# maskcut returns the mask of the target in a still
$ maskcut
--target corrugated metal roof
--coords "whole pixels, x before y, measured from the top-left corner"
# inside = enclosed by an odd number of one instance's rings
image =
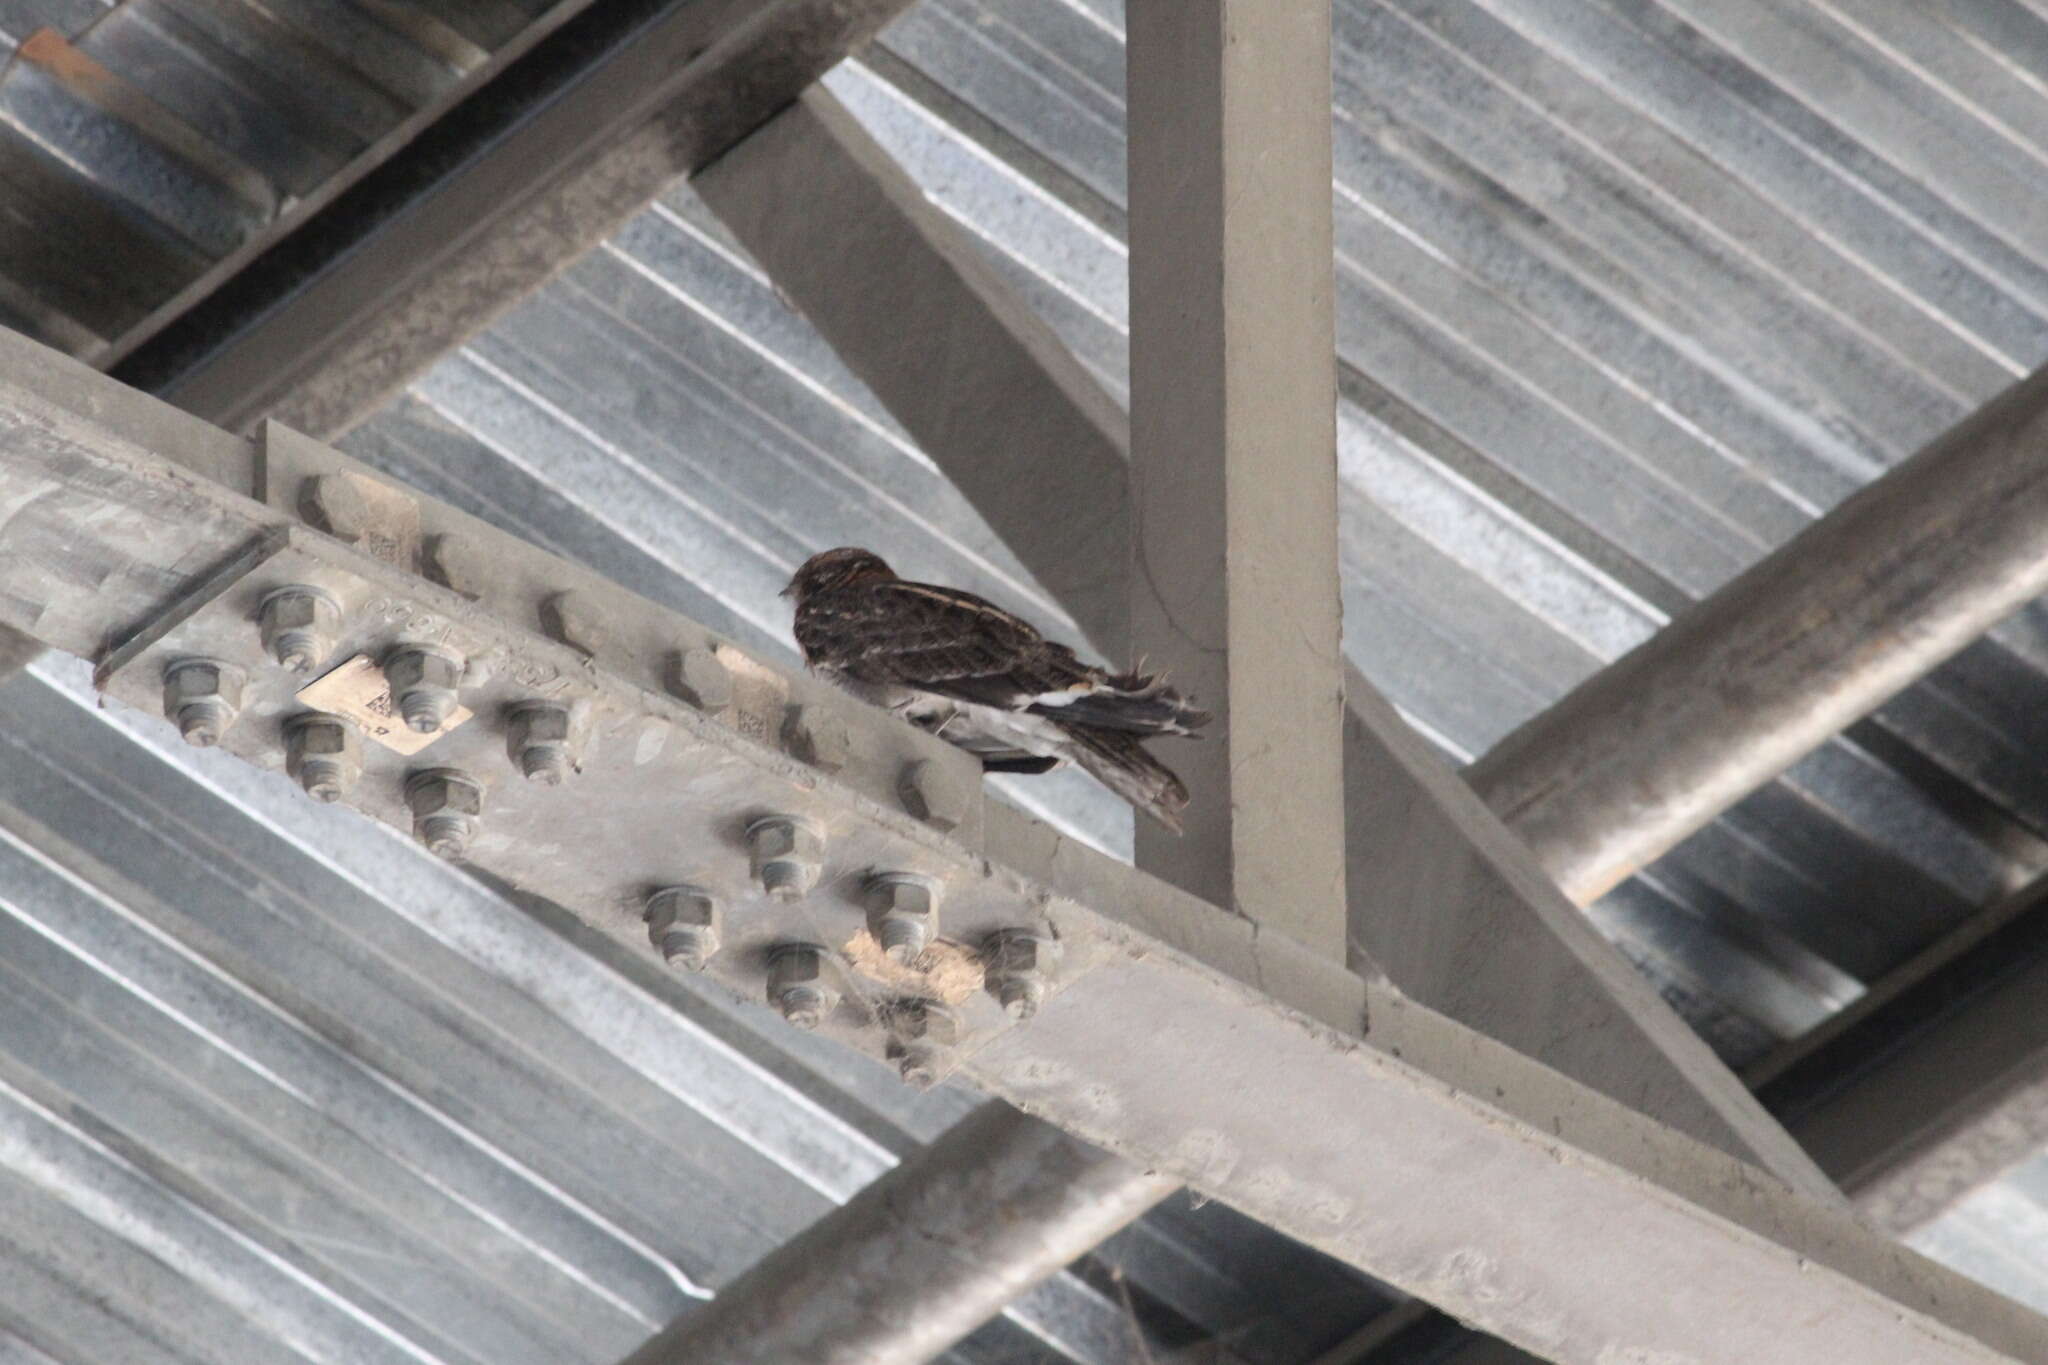
[[[0,0],[0,322],[95,363],[109,363],[381,158],[524,48],[587,4],[586,0],[291,0]]]
[[[1339,0],[1336,147],[1347,649],[1449,758],[1468,758],[2048,355],[2048,221],[2033,203],[2048,142],[2048,17],[2024,2]],[[905,1094],[889,1077],[608,953],[536,906],[522,916],[388,837],[211,757],[172,749],[154,723],[89,709],[61,667],[0,691],[0,795],[82,848],[56,864],[16,824],[0,843],[10,1004],[0,1030],[0,1193],[18,1216],[0,1236],[0,1327],[57,1359],[602,1359],[862,1182],[965,1101]],[[791,565],[824,544],[872,543],[908,572],[973,588],[1056,625],[1059,611],[694,199],[678,188],[347,440],[353,453],[789,662],[781,586]],[[1843,1006],[1868,982],[2048,861],[2048,617],[2035,607],[1592,909],[1597,921],[1734,1064],[1749,1062]],[[1120,6],[1109,0],[927,0],[829,83],[1118,395],[1127,367]],[[1138,1287],[1253,1360],[1298,1361],[1374,1306],[1366,1289],[1223,1211],[1176,1208],[1114,1248]],[[2047,1307],[2048,1186],[2030,1165],[1917,1236],[1923,1247]],[[985,1336],[969,1356],[1032,1360],[1071,1335],[1071,1359],[1119,1358],[1115,1297],[1070,1278],[1029,1310],[1043,1335]],[[1114,850],[1128,845],[1128,815],[1082,780],[1010,783],[1019,800]],[[1316,1303],[1276,1315],[1275,1266]]]

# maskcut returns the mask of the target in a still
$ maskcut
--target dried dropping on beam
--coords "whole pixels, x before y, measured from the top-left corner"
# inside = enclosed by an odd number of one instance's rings
[[[783,593],[796,601],[794,633],[810,667],[848,690],[977,755],[988,772],[1041,773],[1071,762],[1176,833],[1189,795],[1180,779],[1146,750],[1142,741],[1159,736],[1190,736],[1211,718],[1158,678],[1136,672],[1117,674],[1083,663],[1068,646],[1047,640],[1030,623],[968,592],[900,579],[879,556],[858,547],[842,547],[817,554],[800,567]]]

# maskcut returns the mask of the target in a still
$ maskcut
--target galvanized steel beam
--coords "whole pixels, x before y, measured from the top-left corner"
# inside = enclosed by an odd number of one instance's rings
[[[1169,748],[1198,799],[1188,808],[1185,838],[1139,821],[1138,865],[1342,962],[1346,954],[1340,729],[1344,686],[1339,620],[1331,160],[1331,18],[1328,0],[1132,0],[1126,10],[1131,312],[1131,648],[1217,712],[1203,743]]]
[[[961,1121],[917,1157],[895,1168],[720,1290],[714,1301],[682,1317],[627,1358],[626,1365],[781,1365],[866,1365],[883,1360],[932,1360],[989,1319],[991,1299],[999,1306],[1024,1294],[1045,1277],[1038,1266],[1064,1266],[1091,1251],[1110,1230],[1135,1220],[1179,1184],[1163,1174],[1126,1175],[1138,1169],[1004,1104],[989,1104]],[[906,1286],[910,1293],[860,1292],[867,1282]]]
[[[1476,790],[1535,849],[1549,874],[1580,904],[1593,900],[1938,665],[2048,586],[2048,369],[2021,382],[1832,511],[1503,740],[1465,773]]]
[[[331,440],[373,412],[419,374],[596,244],[681,176],[697,170],[763,123],[908,5],[908,0],[691,0],[662,7],[485,145],[466,155],[331,259],[157,391],[180,407],[233,430],[249,430],[267,416]]]
[[[404,520],[356,518],[383,490],[316,482],[351,472],[339,456],[277,442],[299,469],[334,464],[285,490],[257,483],[262,451],[236,438],[203,439],[174,414],[31,343],[0,338],[0,623],[99,659],[102,677],[175,664],[191,644],[235,651],[256,697],[227,746],[273,762],[281,677],[264,666],[246,593],[285,551],[291,571],[319,571],[356,605],[346,629],[461,644],[492,665],[461,683],[482,729],[432,739],[478,763],[509,735],[499,698],[560,684],[601,718],[581,776],[537,796],[487,772],[498,801],[471,849],[478,864],[570,907],[602,934],[646,944],[637,888],[683,861],[745,905],[726,924],[749,951],[754,923],[836,929],[861,922],[844,889],[857,868],[913,862],[946,882],[957,927],[1024,918],[1058,938],[1065,954],[1036,1016],[1021,1024],[963,997],[957,1039],[930,1009],[902,1015],[889,1001],[946,984],[869,976],[831,1029],[858,1047],[927,1048],[928,1060],[1123,1156],[1173,1176],[1540,1354],[1566,1362],[1688,1358],[1801,1363],[1824,1357],[1920,1364],[2048,1357],[2048,1323],[1883,1239],[1840,1210],[1809,1198],[1242,918],[1084,849],[1003,807],[955,806],[961,838],[948,837],[907,787],[949,761],[908,728],[875,713],[816,712],[846,720],[843,747],[810,725],[760,731],[758,698],[707,711],[644,672],[655,639],[703,648],[701,628],[655,608],[609,597],[569,566],[416,498],[424,555],[436,536],[460,535],[509,574],[463,591],[407,574]],[[804,812],[830,836],[817,893],[795,901],[749,891],[746,831],[763,808]],[[789,699],[776,710],[814,701],[804,683],[738,660],[737,676]],[[380,780],[347,799],[390,819],[396,761],[378,758]],[[719,979],[761,987],[761,959],[744,950]],[[293,510],[318,511],[351,542],[301,528]],[[260,503],[210,481],[214,472],[266,493]],[[461,579],[462,556],[431,556],[443,577]],[[548,851],[546,831],[579,836]]]

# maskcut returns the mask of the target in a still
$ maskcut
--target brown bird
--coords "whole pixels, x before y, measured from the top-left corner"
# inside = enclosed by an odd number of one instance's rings
[[[795,598],[795,635],[809,667],[873,704],[879,705],[981,757],[985,772],[1042,773],[1070,761],[1176,833],[1189,796],[1181,780],[1143,748],[1143,738],[1191,734],[1211,718],[1156,677],[1136,672],[1117,674],[1081,662],[1069,647],[1046,639],[1027,622],[971,593],[899,578],[877,554],[852,546],[818,553],[799,568],[782,595]]]

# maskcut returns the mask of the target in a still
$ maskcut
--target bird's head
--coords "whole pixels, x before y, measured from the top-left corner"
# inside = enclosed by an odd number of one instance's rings
[[[780,595],[800,601],[814,593],[839,589],[864,581],[894,579],[894,573],[879,556],[863,548],[849,546],[824,551],[811,557],[797,571]]]

